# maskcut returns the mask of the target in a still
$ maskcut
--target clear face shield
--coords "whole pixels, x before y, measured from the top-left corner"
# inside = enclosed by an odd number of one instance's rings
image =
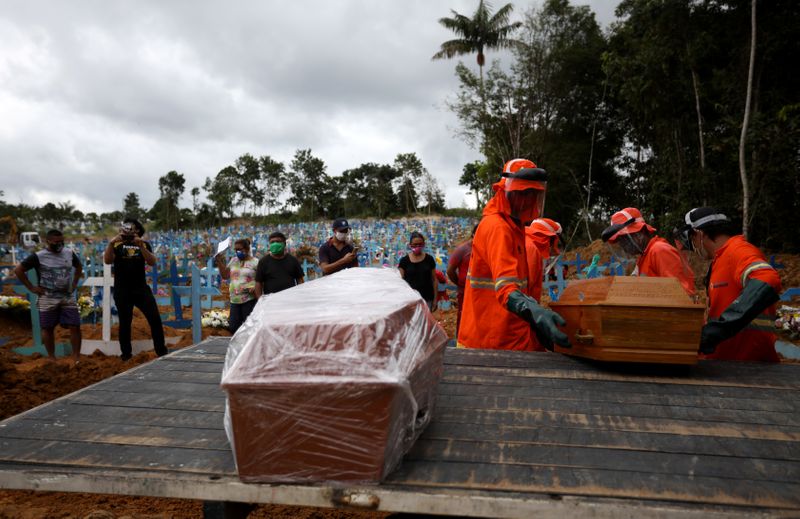
[[[520,221],[523,225],[527,226],[535,219],[540,217],[543,212],[546,194],[546,181],[535,181],[511,178],[507,178],[505,184],[505,191],[508,202],[509,201],[512,217]]]
[[[601,239],[605,242],[612,256],[618,259],[636,262],[634,261],[643,254],[650,240],[650,233],[644,228],[636,232],[629,232],[630,226],[636,222],[636,218],[632,218],[627,221],[622,223],[612,225],[604,230],[601,235]]]
[[[612,242],[607,242],[614,256],[621,259],[631,260],[635,260],[643,254],[649,241],[649,237],[645,232],[641,231],[635,233],[623,234],[619,236]]]
[[[690,236],[691,230],[691,226],[673,227],[672,236],[674,245],[679,252],[688,251],[693,251],[693,247]]]
[[[704,261],[709,261],[713,258],[703,245],[703,242],[706,235],[702,230],[696,229],[692,229],[688,231],[689,243],[691,247],[690,249],[694,252]]]

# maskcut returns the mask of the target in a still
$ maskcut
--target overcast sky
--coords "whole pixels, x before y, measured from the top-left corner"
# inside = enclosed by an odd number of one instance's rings
[[[415,152],[445,190],[449,207],[474,201],[457,182],[464,164],[481,157],[454,136],[455,118],[443,105],[458,90],[454,70],[457,60],[430,61],[431,57],[451,34],[436,22],[452,10],[471,16],[478,0],[247,1],[221,2],[179,1],[30,1],[4,2],[0,11],[0,184],[6,202],[38,205],[70,201],[84,212],[121,210],[125,194],[138,192],[143,206],[150,207],[158,197],[158,178],[173,169],[186,176],[186,192],[180,205],[190,206],[189,190],[245,154],[268,155],[289,165],[295,150],[308,148],[326,163],[329,176],[368,162],[391,163],[398,153]],[[612,19],[617,0],[572,0],[577,4],[589,4],[605,27]],[[536,1],[515,1],[515,20]],[[464,57],[462,61],[476,68],[474,57]],[[500,57],[488,52],[487,60]]]

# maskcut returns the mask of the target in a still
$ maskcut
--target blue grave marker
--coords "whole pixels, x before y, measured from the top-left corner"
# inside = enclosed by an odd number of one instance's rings
[[[28,290],[25,286],[21,284],[13,287],[14,292],[27,296],[30,306],[30,311],[33,340],[34,345],[14,348],[14,352],[24,355],[31,355],[38,352],[46,357],[47,351],[42,342],[40,320],[37,305],[38,295]],[[71,354],[72,349],[70,344],[55,344],[55,353],[56,357],[63,357]],[[29,279],[34,286],[38,283],[35,270],[31,269],[27,274]]]

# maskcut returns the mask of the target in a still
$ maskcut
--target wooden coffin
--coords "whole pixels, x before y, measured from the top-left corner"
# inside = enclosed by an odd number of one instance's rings
[[[556,347],[557,352],[604,361],[680,364],[696,364],[705,306],[693,302],[675,278],[618,276],[583,280],[571,281],[556,302],[550,302],[550,308],[560,314],[567,322],[566,331],[572,344],[572,349]]]
[[[432,417],[438,380],[441,376],[446,334],[429,313],[425,302],[394,271],[374,269],[350,269],[344,272],[302,285],[259,302],[243,333],[232,338],[221,385],[227,393],[226,430],[231,441],[240,478],[247,482],[378,482],[396,467]]]

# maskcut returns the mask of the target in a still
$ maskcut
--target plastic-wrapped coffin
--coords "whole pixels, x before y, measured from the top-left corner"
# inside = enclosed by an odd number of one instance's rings
[[[252,482],[377,482],[394,469],[431,419],[447,336],[428,310],[422,298],[406,284],[395,270],[352,268],[260,299],[250,317],[231,340],[220,384],[227,393],[225,428],[233,449],[240,479]]]

